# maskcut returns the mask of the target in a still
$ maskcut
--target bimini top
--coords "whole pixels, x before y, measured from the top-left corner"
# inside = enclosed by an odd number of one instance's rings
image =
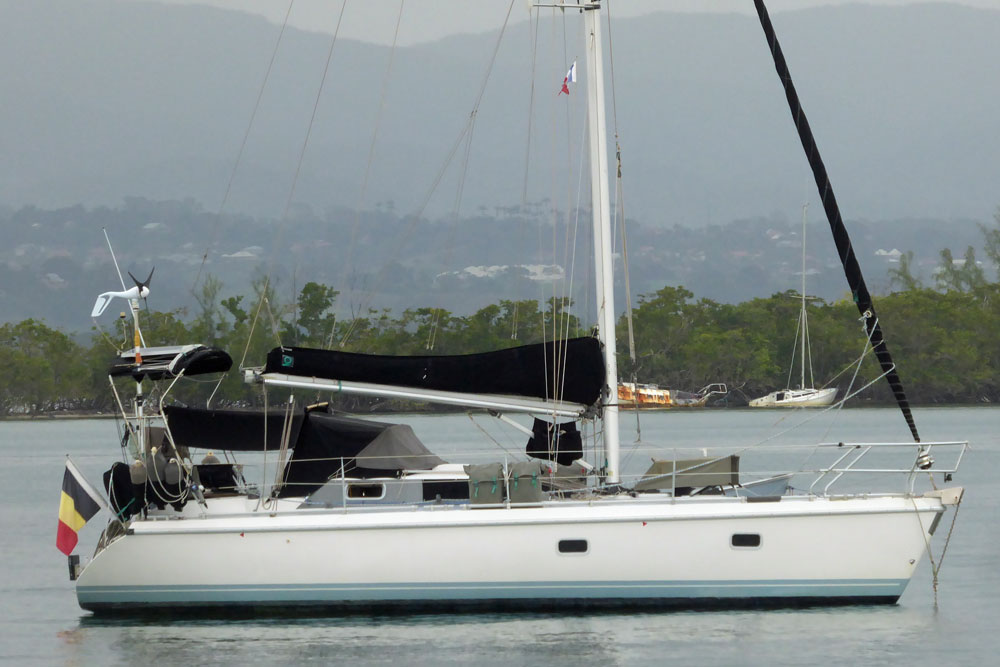
[[[183,374],[189,376],[228,371],[232,365],[232,358],[223,350],[202,345],[187,345],[183,346],[139,348],[140,363],[136,362],[135,350],[124,351],[113,361],[109,369],[109,374],[114,377],[131,376],[138,380],[145,379],[158,380],[166,378],[171,379]]]
[[[322,410],[314,409],[293,414],[289,432],[289,446],[293,451],[285,470],[282,496],[308,495],[332,477],[342,475],[359,478],[393,475],[405,470],[428,470],[445,462],[428,450],[407,425],[370,421],[330,414]],[[176,445],[192,448],[238,451],[278,450],[286,421],[283,411],[213,410],[175,406],[166,406],[163,412]]]
[[[588,406],[595,404],[600,399],[605,383],[605,371],[600,342],[591,336],[523,346],[477,354],[439,356],[390,356],[361,354],[308,348],[282,347],[271,349],[263,372],[302,377],[462,393],[518,396],[563,401]]]

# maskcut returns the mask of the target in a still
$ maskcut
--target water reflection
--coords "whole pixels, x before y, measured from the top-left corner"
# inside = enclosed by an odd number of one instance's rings
[[[430,614],[228,620],[195,618],[160,621],[83,617],[75,629],[59,633],[66,664],[90,664],[94,661],[150,664],[162,661],[191,664],[282,661],[428,664],[433,663],[522,664],[633,664],[647,661],[688,663],[734,661],[740,664],[785,664],[853,662],[867,664],[897,664],[904,658],[942,651],[954,623],[929,607],[892,606],[754,611],[695,611],[652,613],[498,614]]]

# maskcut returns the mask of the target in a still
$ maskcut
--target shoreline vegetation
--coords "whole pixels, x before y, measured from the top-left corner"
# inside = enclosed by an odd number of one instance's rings
[[[260,364],[274,346],[307,346],[383,355],[441,355],[474,353],[591,333],[576,316],[569,298],[554,297],[543,303],[535,300],[502,300],[463,317],[440,308],[405,309],[401,314],[373,308],[352,318],[338,317],[334,309],[339,293],[334,287],[308,281],[292,301],[282,301],[274,285],[261,277],[251,284],[251,295],[226,296],[222,280],[208,274],[195,294],[196,308],[160,312],[143,309],[139,319],[149,345],[200,343],[228,350],[237,366]],[[904,253],[890,273],[893,291],[875,298],[880,322],[910,402],[914,406],[992,404],[1000,402],[1000,210],[992,227],[981,226],[992,281],[970,245],[961,259],[942,249],[933,287],[923,285],[911,272],[912,253]],[[796,345],[800,295],[792,290],[731,305],[701,298],[682,287],[667,286],[639,297],[633,316],[636,361],[630,360],[627,344],[619,343],[620,378],[688,392],[715,382],[726,382],[731,392],[717,404],[738,407],[755,397],[790,385],[788,364]],[[78,343],[72,335],[34,319],[0,325],[0,419],[65,415],[96,417],[116,411],[107,373],[110,359],[131,345],[131,322],[109,319],[92,329],[89,344]],[[850,297],[831,302],[810,298],[809,313],[812,372],[818,386],[838,386],[841,398],[849,386],[858,393],[852,404],[889,405],[895,403],[873,355],[863,355],[867,342]],[[185,379],[172,391],[172,401],[203,406],[218,387],[212,407],[258,407],[264,404],[261,386],[245,384],[237,367],[219,380]],[[330,400],[340,410],[362,413],[414,412],[413,404],[362,397],[317,395],[304,400]],[[629,340],[625,316],[618,321],[618,341]],[[425,412],[443,412],[439,406],[426,406]],[[133,380],[119,377],[120,387]]]

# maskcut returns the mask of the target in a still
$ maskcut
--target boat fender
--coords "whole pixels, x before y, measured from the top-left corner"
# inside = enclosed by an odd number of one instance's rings
[[[175,486],[179,484],[181,476],[180,465],[176,458],[171,458],[167,464],[164,473],[164,480],[167,485]]]
[[[147,481],[148,477],[145,465],[141,460],[135,460],[129,467],[130,480],[133,485],[144,485]]]

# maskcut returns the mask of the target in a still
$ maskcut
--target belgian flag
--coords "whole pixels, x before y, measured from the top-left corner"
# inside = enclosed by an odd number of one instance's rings
[[[73,463],[67,459],[62,488],[59,510],[59,518],[56,545],[65,555],[70,555],[78,542],[78,532],[106,503],[99,493],[93,489]]]

